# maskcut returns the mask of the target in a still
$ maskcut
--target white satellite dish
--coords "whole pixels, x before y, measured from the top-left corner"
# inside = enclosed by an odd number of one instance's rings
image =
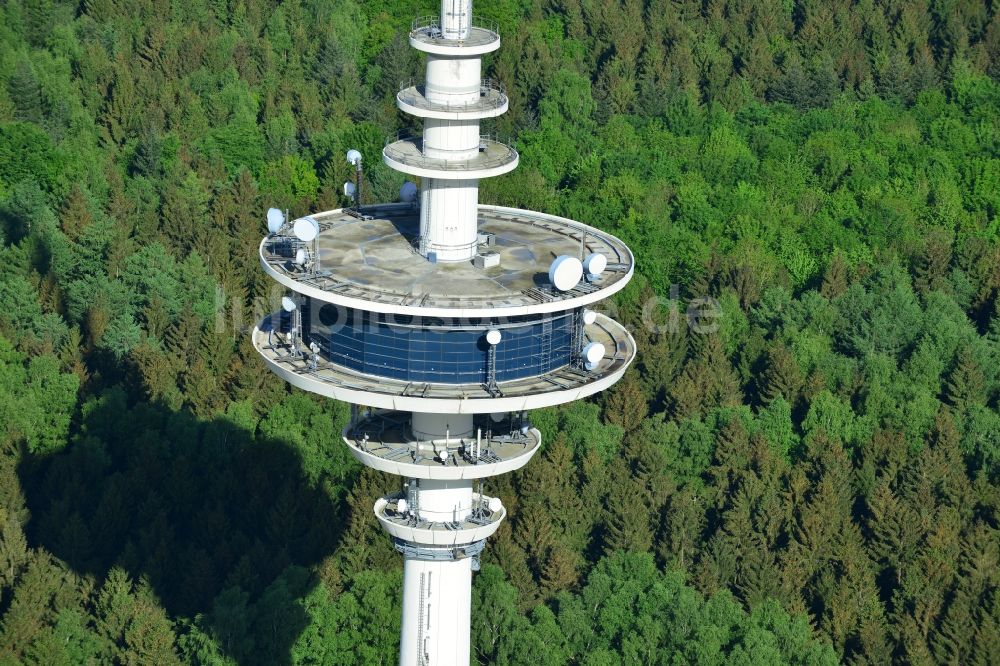
[[[605,346],[599,342],[591,342],[584,347],[582,354],[586,362],[595,366],[603,359],[606,351]]]
[[[406,500],[402,498],[397,501],[397,512],[404,515],[408,512],[407,511],[408,505]]]
[[[294,261],[296,265],[303,266],[306,264],[308,257],[306,250],[303,247],[297,250]]]
[[[496,329],[492,329],[487,332],[486,337],[487,342],[492,346],[495,346],[501,342],[502,336],[501,332]]]
[[[293,229],[295,236],[300,240],[304,242],[309,242],[315,239],[319,232],[319,226],[317,221],[311,217],[304,217],[298,219],[294,222]]]
[[[343,190],[345,195],[350,198],[354,199],[356,195],[356,185],[352,182],[348,181],[344,183]]]
[[[270,208],[267,212],[267,226],[270,233],[274,234],[278,232],[284,224],[285,220],[283,212],[277,208]]]
[[[552,263],[549,270],[549,279],[553,286],[560,291],[567,291],[575,287],[580,281],[583,275],[583,268],[582,264],[578,258],[568,255],[559,255]]]
[[[291,312],[295,310],[297,306],[295,302],[291,297],[286,296],[282,298],[282,308],[287,312]]]
[[[362,160],[362,155],[357,149],[352,149],[347,152],[346,157],[348,163],[352,165],[357,166]]]
[[[583,321],[585,325],[591,325],[595,323],[597,318],[597,313],[588,309],[583,311]]]
[[[401,186],[399,194],[401,202],[409,203],[415,201],[417,197],[418,188],[413,182],[407,181]]]
[[[491,512],[496,513],[500,512],[502,509],[502,501],[497,497],[492,497],[488,499],[488,507]]]
[[[607,258],[605,255],[596,253],[588,256],[583,263],[583,268],[589,276],[599,276],[607,268]]]

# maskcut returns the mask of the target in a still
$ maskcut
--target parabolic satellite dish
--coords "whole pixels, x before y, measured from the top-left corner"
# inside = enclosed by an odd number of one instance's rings
[[[416,200],[418,189],[414,183],[407,181],[401,186],[399,195],[402,202],[410,203]]]
[[[583,348],[583,356],[587,363],[595,365],[601,361],[605,354],[605,346],[599,342],[591,342]]]
[[[282,299],[282,308],[287,312],[291,312],[295,310],[297,306],[294,300],[291,297],[285,296]]]
[[[487,342],[491,345],[494,346],[500,343],[502,336],[500,331],[496,329],[492,329],[487,332],[486,337]]]
[[[306,250],[303,248],[299,248],[296,252],[294,261],[296,265],[303,266],[306,264],[308,257]]]
[[[345,195],[350,198],[354,200],[356,193],[356,185],[352,182],[348,181],[344,183],[343,190]]]
[[[581,279],[583,274],[583,266],[578,258],[568,255],[559,255],[552,263],[549,270],[549,279],[552,285],[560,291],[567,291],[575,287]]]
[[[607,259],[605,255],[596,253],[588,256],[583,263],[583,267],[587,274],[591,276],[599,276],[607,268]]]
[[[305,217],[297,219],[294,223],[293,228],[295,236],[300,240],[304,242],[311,242],[316,238],[319,232],[319,226],[317,221],[311,217]]]
[[[591,310],[584,310],[583,315],[583,321],[585,325],[591,325],[595,323],[597,318],[597,313]]]
[[[267,212],[267,226],[270,233],[274,234],[278,232],[284,224],[285,217],[282,211],[277,208],[269,208]]]
[[[357,166],[362,159],[362,155],[357,149],[352,149],[347,152],[346,157],[348,163],[352,165]]]

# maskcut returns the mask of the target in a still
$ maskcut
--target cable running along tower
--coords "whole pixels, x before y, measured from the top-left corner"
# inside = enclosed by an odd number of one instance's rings
[[[360,177],[344,187],[356,205],[290,220],[276,208],[268,212],[269,233],[259,246],[263,270],[289,290],[280,311],[258,324],[252,342],[271,370],[298,388],[353,404],[352,419],[342,436],[352,455],[366,466],[400,477],[400,490],[376,501],[374,514],[405,560],[400,660],[401,666],[450,666],[470,663],[471,581],[486,540],[507,515],[500,500],[485,493],[484,480],[523,467],[539,449],[541,436],[528,420],[528,410],[577,400],[607,388],[620,378],[635,356],[635,342],[620,324],[590,308],[624,287],[633,274],[633,256],[620,239],[584,224],[545,213],[478,204],[478,180],[509,173],[520,159],[511,144],[480,132],[480,121],[505,113],[509,103],[503,85],[481,79],[481,57],[500,48],[497,27],[472,16],[472,0],[442,0],[440,16],[413,21],[409,44],[426,55],[426,78],[421,84],[403,84],[396,98],[400,110],[423,120],[423,136],[390,138],[383,150],[384,163],[420,182],[403,185],[398,203],[363,205],[360,198],[362,156],[355,150],[347,155]]]

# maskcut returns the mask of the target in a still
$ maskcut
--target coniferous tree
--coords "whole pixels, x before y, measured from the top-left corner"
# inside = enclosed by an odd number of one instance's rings
[[[843,253],[836,249],[831,257],[830,261],[824,274],[820,291],[823,296],[829,299],[835,298],[843,293],[847,289],[848,283],[848,268]]]
[[[40,124],[44,121],[44,112],[45,104],[42,91],[31,62],[23,57],[18,60],[7,84],[8,90],[15,109],[15,117],[19,120]]]
[[[943,230],[937,230],[927,235],[923,249],[914,260],[914,288],[921,294],[925,295],[931,291],[939,289],[944,285],[948,268],[952,259],[952,251],[951,238]]]
[[[962,410],[966,410],[973,405],[980,405],[985,403],[987,386],[982,370],[970,347],[966,345],[959,348],[952,368],[945,383],[945,397],[950,404]]]
[[[768,349],[765,356],[765,368],[761,378],[760,393],[762,400],[768,404],[780,396],[794,406],[804,385],[804,379],[799,366],[792,352],[784,344],[774,343]]]
[[[604,407],[604,417],[607,422],[620,427],[627,434],[636,430],[648,414],[648,406],[639,384],[632,374],[628,374],[610,391]]]

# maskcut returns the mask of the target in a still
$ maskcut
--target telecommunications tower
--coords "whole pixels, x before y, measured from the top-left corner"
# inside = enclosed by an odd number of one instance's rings
[[[401,666],[460,666],[470,662],[471,583],[486,541],[507,514],[500,500],[485,493],[484,480],[523,467],[540,448],[541,434],[529,424],[528,410],[579,400],[614,385],[635,357],[635,342],[623,326],[591,308],[624,287],[633,274],[633,254],[618,238],[578,222],[539,212],[478,204],[478,180],[509,173],[520,159],[511,144],[480,132],[480,121],[503,114],[509,106],[504,86],[481,78],[481,57],[500,48],[497,26],[472,16],[472,0],[442,0],[440,16],[414,21],[409,44],[426,55],[425,81],[400,87],[397,107],[423,121],[423,136],[390,138],[382,153],[385,164],[420,181],[403,185],[399,203],[364,204],[361,189],[362,155],[355,150],[347,154],[359,177],[343,188],[353,206],[292,219],[275,208],[268,212],[268,234],[259,246],[263,270],[289,290],[280,311],[264,320],[253,332],[253,344],[272,372],[301,389],[354,404],[343,438],[352,455],[366,466],[400,477],[400,490],[376,501],[374,514],[405,560],[400,660]]]

